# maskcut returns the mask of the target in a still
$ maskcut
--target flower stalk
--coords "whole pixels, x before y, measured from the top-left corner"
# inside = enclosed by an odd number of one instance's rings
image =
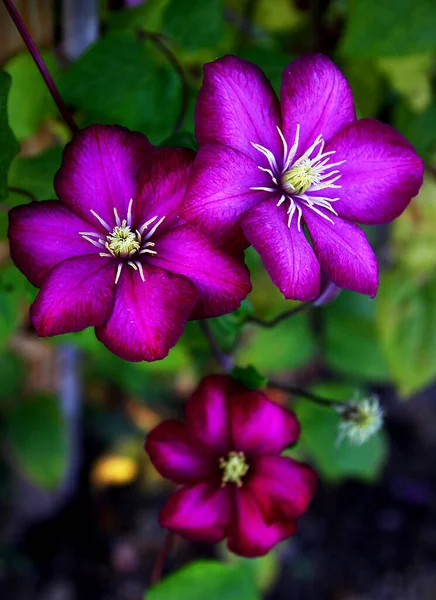
[[[166,560],[172,549],[174,544],[175,536],[173,532],[168,531],[164,538],[162,546],[156,558],[153,568],[150,581],[152,586],[158,583],[162,577],[165,564]]]

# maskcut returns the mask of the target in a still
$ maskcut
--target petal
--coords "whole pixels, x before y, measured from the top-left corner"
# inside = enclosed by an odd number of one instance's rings
[[[231,493],[229,488],[216,487],[206,483],[201,483],[194,486],[186,486],[172,494],[160,515],[160,526],[176,532],[187,539],[195,541],[202,541],[210,543],[217,543],[225,537],[227,527],[232,517]]]
[[[211,242],[199,231],[188,225],[183,225],[163,234],[157,239],[155,249],[157,254],[148,259],[150,263],[174,273],[186,276],[197,288],[199,295],[199,301],[194,310],[194,318],[200,318],[217,317],[235,310],[239,307],[241,302],[251,290],[250,275],[242,260],[228,255]]]
[[[181,216],[202,230],[215,242],[222,243],[232,239],[239,230],[239,221],[244,212],[270,195],[268,192],[250,190],[254,187],[271,187],[271,177],[258,169],[254,161],[240,152],[219,144],[207,144],[198,151],[191,178],[183,205],[180,212]]]
[[[196,482],[207,477],[217,469],[217,459],[211,456],[195,441],[185,425],[175,420],[166,420],[152,430],[147,437],[145,448],[154,466],[162,476],[180,484]]]
[[[283,128],[284,134],[289,146],[293,145],[296,135],[296,127],[300,126],[299,144],[296,156],[300,155],[309,148],[320,134],[327,142],[343,127],[356,118],[351,88],[342,73],[328,57],[318,54],[299,57],[284,69],[281,91],[281,97]]]
[[[68,207],[94,225],[102,228],[89,211],[94,210],[108,225],[115,225],[114,208],[116,208],[121,219],[126,218],[130,199],[135,199],[140,168],[155,149],[142,134],[117,126],[93,125],[76,134],[64,150],[62,165],[55,178],[55,189],[58,196]]]
[[[261,256],[265,266],[273,282],[280,290],[285,298],[303,301],[312,300],[318,296],[320,288],[320,266],[313,250],[306,238],[303,231],[298,231],[296,214],[293,218],[289,229],[288,224],[288,218],[284,206],[277,207],[277,197],[263,202],[247,211],[242,219],[242,226],[245,236]]]
[[[259,391],[244,391],[231,397],[228,402],[229,420],[233,450],[242,451],[249,455],[280,452],[298,439],[300,432],[300,426],[294,414],[269,399],[266,395]]]
[[[339,168],[342,178],[337,182],[341,184],[341,190],[326,190],[328,196],[336,192],[340,199],[333,205],[339,214],[347,219],[364,224],[376,224],[387,223],[400,215],[411,200],[418,192],[423,180],[423,161],[416,153],[411,144],[392,127],[371,119],[362,119],[347,126],[332,140],[327,149],[336,151],[331,161],[337,162],[346,160]]]
[[[295,520],[307,510],[309,504],[315,493],[317,478],[315,470],[288,457],[265,455],[257,457],[250,466],[250,472],[251,476],[246,485],[254,496],[261,509],[263,517],[267,523],[272,523],[281,519]]]
[[[164,148],[156,151],[142,169],[140,175],[137,196],[137,200],[134,204],[135,216],[135,224],[138,229],[148,220],[156,216],[160,219],[165,216],[165,221],[159,226],[158,233],[161,233],[176,220],[184,197],[189,176],[194,162],[195,154],[192,150],[180,148]],[[154,225],[155,221],[150,227]]]
[[[36,299],[30,309],[30,320],[37,333],[41,337],[50,336],[79,331],[91,326],[103,325],[109,318],[113,309],[115,294],[115,279],[116,265],[115,261],[95,255],[87,255],[68,259],[60,263],[48,274]]]
[[[230,55],[204,65],[204,81],[198,97],[195,114],[196,136],[200,145],[210,142],[220,142],[244,153],[258,161],[262,155],[253,146],[251,142],[259,144],[272,151],[274,155],[282,155],[282,145],[277,130],[280,125],[280,110],[278,101],[271,85],[260,68],[248,61]]]
[[[227,398],[234,394],[240,393],[244,389],[236,380],[226,375],[211,375],[202,379],[201,383],[189,399],[186,405],[186,422],[191,433],[199,442],[208,447],[214,448],[217,454],[221,455],[232,450],[230,446],[229,428],[227,404]]]
[[[145,283],[141,280],[140,273],[125,265],[117,286],[114,310],[108,322],[102,327],[97,328],[96,333],[97,337],[110,351],[126,360],[133,361],[152,361],[164,358],[179,339],[183,331],[185,322],[198,298],[196,289],[190,281],[182,276],[171,274],[150,265],[143,265]]]
[[[98,248],[84,239],[79,233],[93,231],[92,227],[86,222],[66,208],[59,201],[46,201],[42,202],[35,202],[13,208],[9,211],[9,235],[11,256],[16,265],[25,275],[33,285],[40,287],[47,273],[60,262],[68,258],[90,254],[99,252]]]
[[[334,224],[319,216],[307,207],[304,211],[304,219],[312,239],[314,248],[322,269],[333,283],[342,288],[348,289],[374,297],[377,291],[378,283],[378,266],[376,257],[363,231],[357,226],[336,216],[332,217]]]
[[[248,487],[244,485],[241,489],[237,490],[236,495],[236,516],[235,523],[230,526],[228,538],[228,548],[233,552],[242,556],[249,557],[255,557],[264,555],[275,545],[290,536],[296,533],[296,522],[292,520],[281,520],[269,525],[265,523],[260,507],[255,498]]]

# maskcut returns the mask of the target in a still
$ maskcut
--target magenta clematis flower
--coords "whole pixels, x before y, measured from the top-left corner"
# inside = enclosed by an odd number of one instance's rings
[[[186,424],[173,420],[164,421],[148,434],[146,449],[154,465],[161,475],[182,486],[170,498],[160,515],[160,525],[190,540],[216,543],[226,538],[229,549],[248,558],[263,555],[279,542],[296,532],[296,521],[306,510],[315,491],[316,477],[313,469],[279,454],[299,438],[299,425],[294,414],[271,401],[261,391],[249,391],[227,375],[205,377],[186,405]]]
[[[78,133],[65,150],[62,165],[55,179],[55,189],[61,201],[46,201],[21,206],[10,210],[9,235],[12,259],[30,282],[41,289],[30,311],[31,321],[39,336],[50,336],[95,326],[97,338],[118,356],[131,361],[163,359],[179,338],[187,319],[217,316],[235,310],[251,289],[248,270],[240,259],[229,256],[197,230],[178,217],[195,154],[185,149],[155,149],[143,135],[117,126],[94,125]]]
[[[386,223],[399,216],[422,185],[423,163],[407,140],[391,127],[372,119],[357,120],[351,91],[345,77],[329,59],[321,55],[310,55],[295,60],[284,71],[281,93],[281,107],[268,80],[257,66],[233,56],[227,56],[205,66],[205,74],[196,109],[196,133],[200,147],[182,215],[205,231],[220,243],[240,237],[241,231],[259,253],[273,281],[287,299],[312,300],[319,295],[321,270],[337,286],[374,296],[378,285],[378,268],[376,258],[363,232],[355,223],[368,224]]]

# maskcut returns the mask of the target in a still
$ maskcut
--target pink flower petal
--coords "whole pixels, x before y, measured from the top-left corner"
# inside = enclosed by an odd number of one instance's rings
[[[315,471],[309,467],[286,457],[265,455],[256,457],[250,466],[250,477],[246,484],[256,499],[266,523],[272,523],[281,519],[295,520],[305,512],[315,492],[317,477]]]
[[[90,326],[96,326],[101,325],[109,319],[114,304],[115,292],[115,280],[116,264],[113,260],[95,255],[87,255],[68,259],[58,264],[47,276],[37,297],[30,310],[30,319],[32,324],[39,336],[43,337],[78,331]]]
[[[96,253],[103,250],[98,248],[83,238],[78,232],[96,231],[89,224],[63,206],[60,202],[51,200],[42,202],[34,202],[16,207],[9,211],[9,235],[11,256],[16,265],[26,276],[33,285],[40,287],[47,274],[60,262],[68,258]]]
[[[338,167],[342,176],[338,182],[342,188],[338,190],[323,190],[328,197],[340,197],[339,201],[335,202],[334,207],[340,215],[349,220],[365,224],[374,224],[387,223],[400,215],[411,200],[418,192],[423,180],[423,162],[409,142],[390,126],[371,119],[363,119],[350,124],[338,133],[329,144],[325,151],[335,150],[332,161],[337,162],[344,160],[347,162]]]
[[[242,227],[246,237],[260,255],[273,282],[280,290],[285,298],[303,301],[312,300],[318,296],[320,287],[320,266],[312,248],[306,238],[303,231],[299,232],[297,226],[297,215],[294,216],[289,229],[288,224],[288,216],[285,209],[288,203],[277,208],[277,197],[274,197],[248,210],[242,218]]]
[[[240,152],[219,144],[205,144],[198,152],[184,202],[180,212],[181,216],[202,230],[215,242],[220,244],[229,241],[240,232],[239,221],[244,212],[264,199],[270,197],[268,192],[251,190],[252,187],[271,187],[271,177],[257,168],[259,164]]]
[[[199,231],[188,225],[182,225],[171,230],[157,238],[155,249],[157,254],[148,259],[150,263],[174,273],[186,276],[197,288],[199,295],[199,301],[195,307],[193,317],[199,318],[217,317],[235,310],[251,290],[250,275],[242,260],[229,256],[209,240]]]
[[[196,136],[200,145],[210,142],[220,142],[244,153],[256,160],[262,160],[263,166],[268,166],[264,158],[253,146],[251,142],[264,146],[275,154],[283,153],[276,126],[280,126],[280,113],[279,104],[271,85],[259,67],[245,60],[232,56],[226,56],[204,66],[204,81],[198,97],[195,114]]]
[[[229,488],[216,487],[207,483],[200,483],[193,486],[186,486],[176,492],[171,496],[162,511],[160,517],[161,526],[177,533],[183,537],[195,541],[202,541],[210,543],[217,543],[225,537],[228,525],[232,518],[231,493]]]
[[[243,485],[240,489],[236,491],[236,514],[234,523],[229,527],[228,542],[228,548],[233,552],[242,556],[249,557],[255,557],[264,555],[278,543],[290,536],[295,534],[297,526],[295,521],[291,520],[281,520],[269,525],[264,521],[260,507],[255,498],[248,487]]]
[[[327,142],[343,127],[356,118],[351,88],[343,75],[330,59],[320,54],[314,54],[298,58],[288,65],[284,71],[281,91],[281,99],[283,126],[283,131],[289,147],[294,143],[298,124],[300,128],[300,138],[296,158],[307,150],[321,133]]]
[[[304,211],[304,219],[312,239],[314,248],[322,269],[333,283],[342,288],[348,289],[374,297],[377,291],[378,283],[378,266],[376,257],[367,240],[365,233],[357,226],[336,216],[332,216],[333,224],[306,207]]]
[[[104,326],[96,329],[97,338],[115,354],[126,360],[133,361],[152,361],[164,358],[176,343],[181,335],[186,321],[198,298],[196,288],[186,277],[171,274],[150,265],[143,265],[145,283],[141,278],[139,272],[125,265],[122,271],[117,287],[115,305],[110,319]]]
[[[218,460],[215,456],[209,454],[206,449],[197,443],[193,438],[185,425],[175,420],[165,420],[148,434],[145,447],[154,466],[162,476],[180,484],[197,482],[208,477],[217,470]]]
[[[266,453],[278,453],[298,439],[300,431],[299,423],[293,413],[270,400],[266,395],[259,391],[246,391],[231,397],[228,403],[229,420],[233,450],[242,451],[248,455],[256,455]]]
[[[109,226],[115,226],[114,208],[116,208],[121,219],[126,218],[130,199],[135,199],[140,168],[155,149],[142,134],[117,126],[93,125],[76,134],[64,150],[62,165],[55,178],[55,188],[58,196],[66,206],[103,231],[104,229],[90,211],[94,210]]]
[[[149,227],[151,228],[160,218],[165,217],[164,222],[158,227],[157,234],[163,233],[176,220],[184,197],[189,176],[194,162],[195,154],[192,150],[180,148],[163,148],[156,151],[145,164],[140,174],[137,196],[134,204],[135,218],[135,224],[137,228],[141,227],[146,221],[156,216],[159,218]]]

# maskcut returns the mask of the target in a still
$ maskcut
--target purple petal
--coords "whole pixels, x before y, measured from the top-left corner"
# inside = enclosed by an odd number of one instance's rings
[[[288,216],[283,205],[277,208],[277,197],[263,202],[247,211],[242,219],[242,226],[246,237],[260,255],[273,282],[280,290],[285,298],[303,301],[312,300],[319,294],[320,284],[320,266],[312,248],[306,238],[303,231],[298,232],[297,223],[297,214],[293,218],[289,229],[288,224]]]
[[[219,144],[207,144],[198,151],[190,182],[180,214],[184,218],[206,233],[214,241],[220,244],[232,239],[240,231],[239,221],[243,213],[269,196],[268,192],[251,190],[252,187],[272,187],[271,177],[257,168],[258,164],[240,152]]]
[[[9,211],[9,235],[11,256],[16,265],[25,275],[34,286],[41,287],[43,280],[50,270],[60,262],[71,257],[91,254],[100,252],[98,248],[81,237],[78,232],[92,232],[93,228],[85,221],[70,211],[57,201],[45,201],[43,202],[33,202],[29,204],[16,207]]]
[[[345,160],[344,164],[338,167],[342,176],[338,182],[342,188],[338,190],[323,190],[329,198],[337,196],[341,199],[333,205],[339,214],[349,220],[365,224],[376,224],[387,223],[400,215],[411,200],[418,192],[423,180],[423,162],[409,142],[390,126],[371,119],[362,119],[347,126],[335,136],[326,149],[336,151],[331,160],[337,162]]]
[[[157,254],[148,259],[150,263],[174,273],[186,276],[197,288],[199,295],[199,301],[194,310],[194,318],[206,318],[219,316],[234,311],[251,290],[250,276],[248,270],[241,259],[229,256],[210,241],[199,231],[188,225],[181,225],[157,238],[155,249]]]
[[[200,145],[210,142],[219,142],[245,153],[257,161],[263,156],[252,146],[251,142],[262,145],[280,157],[283,151],[277,128],[280,124],[280,113],[279,104],[271,85],[259,67],[247,61],[228,55],[204,66],[204,81],[198,97],[195,114],[196,136]]]
[[[300,125],[300,138],[296,158],[309,148],[320,134],[327,142],[344,126],[356,119],[351,88],[342,73],[328,57],[318,54],[299,57],[289,65],[284,70],[281,92],[281,99],[283,126],[283,131],[289,147],[293,144],[296,136],[297,125]]]
[[[133,361],[151,361],[163,359],[178,340],[183,332],[185,323],[198,298],[196,288],[186,277],[171,274],[150,265],[143,265],[145,283],[141,278],[139,272],[125,265],[117,286],[114,310],[108,322],[102,327],[96,329],[97,338],[115,354],[126,360]]]
[[[216,487],[206,483],[200,483],[193,486],[186,486],[172,494],[160,515],[160,525],[165,528],[176,532],[183,537],[193,541],[202,541],[210,543],[217,543],[225,537],[227,527],[232,518],[231,492],[229,488]]]
[[[154,466],[162,476],[180,484],[197,482],[211,475],[217,470],[218,459],[208,454],[203,447],[196,443],[185,425],[175,420],[166,420],[151,431],[147,437],[145,448]]]
[[[60,263],[48,274],[36,299],[30,309],[30,320],[37,333],[41,337],[56,335],[83,330],[87,327],[103,325],[109,318],[113,309],[115,294],[115,280],[116,264],[113,260],[95,255],[87,255],[68,259]]]
[[[256,457],[250,466],[250,478],[247,482],[247,486],[255,497],[261,509],[264,518],[267,523],[272,523],[281,519],[289,519],[294,520],[301,516],[307,509],[309,504],[315,493],[317,478],[315,470],[288,457],[265,455]]]
[[[236,491],[236,518],[234,523],[229,527],[228,544],[228,548],[233,552],[242,556],[249,557],[255,557],[264,555],[278,543],[296,532],[296,522],[291,520],[281,520],[269,525],[264,521],[260,507],[248,486],[243,485],[242,488]]]
[[[348,289],[374,297],[377,291],[378,283],[378,266],[376,257],[363,231],[357,226],[336,216],[332,216],[333,224],[315,213],[307,207],[304,211],[304,219],[312,239],[314,248],[322,269],[333,283],[342,288]]]
[[[180,207],[185,193],[188,180],[194,162],[195,154],[192,150],[178,148],[164,148],[156,151],[146,163],[140,173],[137,197],[134,204],[135,216],[135,222],[137,229],[148,220],[156,216],[160,219],[165,216],[165,220],[159,228],[157,232],[162,233],[177,219]]]
[[[238,395],[232,396],[228,403],[230,429],[233,446],[232,450],[241,451],[249,455],[256,455],[264,453],[277,453],[292,444],[299,438],[300,426],[294,414],[269,399],[266,395],[259,391],[242,391]]]
[[[115,226],[114,208],[116,208],[121,219],[126,219],[130,200],[135,199],[140,168],[155,149],[142,134],[117,126],[92,125],[76,134],[64,150],[62,165],[55,178],[55,187],[58,197],[69,208],[100,229],[104,230],[90,211],[94,211],[110,226]]]

